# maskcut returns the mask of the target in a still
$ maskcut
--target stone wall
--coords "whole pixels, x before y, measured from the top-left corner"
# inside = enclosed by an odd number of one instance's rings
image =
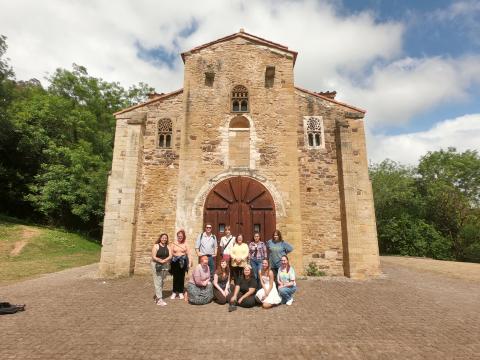
[[[380,269],[378,245],[372,187],[369,179],[363,120],[356,113],[345,113],[345,120],[337,122],[337,148],[339,157],[342,221],[342,228],[345,257],[344,261],[345,269],[345,275],[357,279],[363,279],[380,275]]]
[[[299,157],[299,168],[302,223],[303,241],[303,251],[304,264],[307,265],[312,262],[329,275],[344,275],[341,221],[336,142],[336,121],[344,118],[344,112],[338,105],[296,89],[297,115],[297,138]],[[324,141],[321,148],[310,149],[305,139],[304,116],[321,116],[323,121]]]
[[[176,215],[177,193],[179,162],[181,124],[183,120],[183,93],[178,94],[147,106],[148,112],[144,139],[143,162],[141,177],[140,194],[135,245],[135,273],[141,273],[150,271],[149,265],[151,248],[161,233],[167,233],[172,241],[178,229],[175,227]],[[158,121],[165,118],[171,119],[173,127],[172,149],[162,149],[158,147]]]
[[[172,238],[178,229],[185,229],[188,243],[193,250],[194,239],[202,231],[204,200],[215,185],[231,176],[247,176],[261,182],[271,194],[275,202],[277,227],[295,249],[289,258],[299,274],[313,261],[329,275],[346,275],[358,278],[373,276],[379,273],[378,252],[372,194],[368,173],[362,111],[311,92],[294,87],[292,52],[259,44],[244,37],[235,37],[185,54],[184,91],[163,95],[118,113],[113,161],[106,202],[103,243],[100,271],[101,275],[122,275],[147,272],[152,245],[161,233],[165,232]],[[231,92],[235,85],[243,85],[248,89],[249,111],[241,114],[246,118],[238,130],[229,129],[230,121],[239,114],[231,111]],[[316,116],[323,122],[322,145],[312,150],[306,145],[305,122],[308,116]],[[167,118],[173,122],[172,145],[169,150],[158,147],[158,121]],[[276,75],[266,83],[266,68]],[[247,239],[253,234],[244,234]]]
[[[202,215],[197,210],[203,208],[203,203],[195,203],[204,200],[206,194],[199,194],[202,190],[211,188],[207,185],[219,174],[233,175],[240,169],[244,169],[274,185],[285,206],[285,213],[277,212],[277,225],[284,234],[285,239],[296,247],[291,260],[298,269],[303,269],[300,217],[300,208],[297,165],[296,124],[293,78],[293,60],[291,54],[274,51],[270,48],[252,43],[240,37],[226,42],[219,43],[185,56],[184,101],[185,112],[180,157],[179,188],[177,202],[177,226],[187,229],[187,236],[193,245],[193,239],[202,229]],[[235,167],[238,159],[229,159],[236,154],[229,152],[228,123],[236,114],[231,111],[230,96],[234,85],[244,85],[249,91],[249,111],[245,116],[251,121],[250,134],[250,165],[248,169]],[[265,87],[265,70],[268,65],[275,65],[275,77],[273,87],[269,88]],[[214,81],[211,87],[205,84],[205,75],[214,72]]]

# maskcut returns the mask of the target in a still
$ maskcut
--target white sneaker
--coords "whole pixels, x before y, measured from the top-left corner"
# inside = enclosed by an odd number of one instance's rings
[[[293,298],[292,298],[286,302],[286,305],[290,306],[290,304],[291,306],[293,302]]]
[[[184,299],[184,297],[183,293],[179,293],[179,299]]]
[[[171,297],[170,298],[171,300],[172,298],[172,300],[176,298],[176,293],[172,293]]]
[[[162,299],[158,299],[156,304],[160,306],[165,306],[168,304]]]

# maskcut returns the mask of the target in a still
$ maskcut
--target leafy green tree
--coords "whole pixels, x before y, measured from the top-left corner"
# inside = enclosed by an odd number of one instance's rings
[[[475,254],[475,249],[479,249],[478,238],[472,237],[470,229],[480,227],[480,217],[478,213],[480,202],[480,158],[477,152],[468,150],[463,153],[459,153],[453,148],[428,153],[420,160],[418,171],[421,177],[420,190],[426,200],[428,210],[427,217],[443,235],[451,240],[456,260],[463,260],[467,258],[466,252],[468,247],[469,258],[476,258],[480,253]]]
[[[0,36],[0,124],[2,128],[0,135],[0,211],[22,217],[35,217],[49,223],[100,234],[108,172],[111,166],[115,123],[114,112],[146,99],[147,94],[155,90],[142,83],[125,90],[119,83],[106,81],[89,75],[85,67],[74,64],[71,70],[58,69],[47,79],[49,84],[45,89],[36,78],[29,81],[15,81],[13,71],[4,57],[7,48],[4,36]]]

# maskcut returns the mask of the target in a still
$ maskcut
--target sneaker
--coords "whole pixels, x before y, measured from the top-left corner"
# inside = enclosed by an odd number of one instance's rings
[[[293,302],[293,298],[292,298],[286,302],[286,305],[290,306],[290,304],[291,306]]]
[[[228,310],[230,312],[237,310],[237,306],[233,304],[230,304]]]
[[[161,306],[165,306],[168,304],[162,299],[158,299],[156,303],[157,305]]]
[[[184,297],[183,293],[179,293],[179,299],[182,299],[183,301]]]
[[[176,298],[176,293],[172,293],[171,297],[170,298],[171,300],[172,298],[172,300]]]

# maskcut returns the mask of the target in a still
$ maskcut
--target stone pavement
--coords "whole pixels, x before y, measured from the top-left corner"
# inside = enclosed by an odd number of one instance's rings
[[[11,285],[0,287],[0,299],[14,303],[27,303],[26,312],[0,317],[0,359],[217,359],[221,358],[248,359],[480,359],[480,282],[458,279],[383,262],[384,278],[362,282],[342,278],[299,281],[299,290],[291,307],[281,306],[270,310],[256,309],[241,309],[229,314],[226,307],[213,304],[202,306],[191,306],[179,300],[169,300],[166,307],[155,306],[152,300],[153,288],[151,277],[135,277],[103,281],[92,276],[96,265],[74,269]]]

